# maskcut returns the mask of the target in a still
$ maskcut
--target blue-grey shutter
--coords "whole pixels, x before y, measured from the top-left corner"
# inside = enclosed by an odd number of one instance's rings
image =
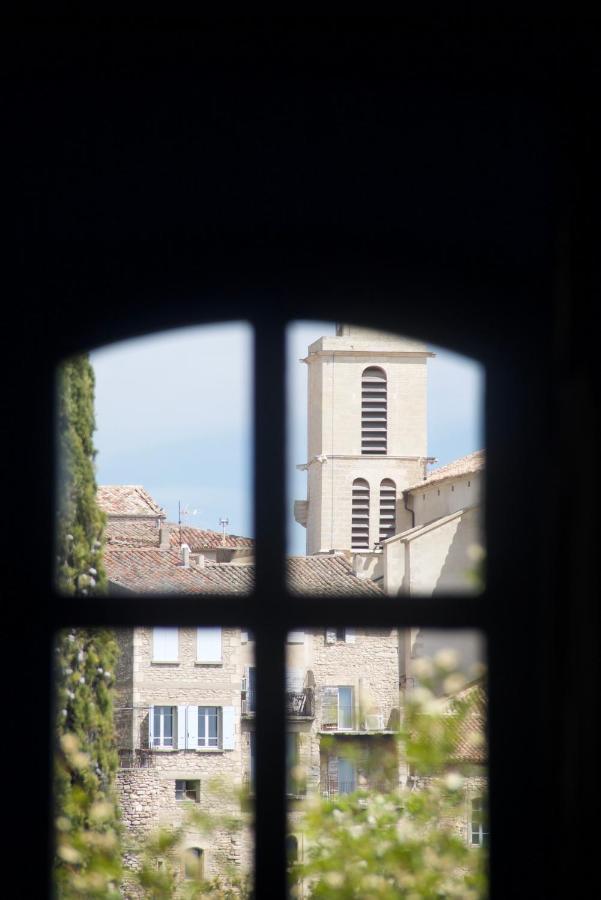
[[[186,748],[192,750],[198,749],[198,707],[190,705],[186,709]]]
[[[289,631],[287,638],[287,642],[292,643],[303,644],[305,640],[305,631]]]
[[[177,706],[176,723],[177,749],[186,749],[186,706],[184,705]]]
[[[348,643],[354,643],[356,638],[355,630],[351,628],[345,628],[345,641]]]
[[[327,628],[325,634],[325,642],[328,644],[336,644],[336,628]]]
[[[235,710],[233,706],[226,706],[222,708],[222,748],[225,750],[235,750]]]

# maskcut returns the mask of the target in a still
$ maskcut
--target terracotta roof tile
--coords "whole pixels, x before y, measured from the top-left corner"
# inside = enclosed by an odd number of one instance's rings
[[[104,533],[107,546],[138,547],[158,548],[160,541],[160,533],[157,525],[158,519],[130,521],[118,518],[107,520]]]
[[[405,490],[412,491],[439,482],[449,479],[477,472],[483,470],[485,466],[485,450],[479,450],[457,459],[439,468],[434,470],[422,481]]]
[[[108,544],[104,553],[104,563],[110,582],[131,591],[143,593],[248,593],[252,588],[254,581],[254,565],[235,565],[227,563],[206,562],[203,568],[193,567],[183,568],[179,551],[150,548],[120,547]],[[359,594],[364,595],[382,594],[381,589],[371,580],[357,578],[348,560],[342,556],[318,556],[314,557],[293,557],[288,560],[288,569],[292,592],[331,595]]]
[[[233,549],[243,547],[254,547],[254,539],[226,533],[225,538],[221,532],[197,528],[189,526],[182,526],[181,530],[183,543],[187,543],[192,552],[201,552],[205,549],[216,549],[222,547]],[[170,539],[172,548],[180,548],[180,531],[178,523],[168,523],[171,530]]]
[[[482,684],[470,686],[456,695],[456,699],[471,699],[472,705],[460,727],[457,739],[455,759],[462,762],[485,763],[487,758],[486,745],[486,730],[487,696]]]
[[[158,505],[142,485],[100,485],[97,489],[97,502],[100,508],[109,517],[118,517],[125,516],[154,518],[158,517],[165,518],[165,511]]]

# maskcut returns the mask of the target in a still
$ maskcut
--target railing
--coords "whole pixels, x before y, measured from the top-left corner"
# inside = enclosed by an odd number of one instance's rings
[[[289,716],[309,718],[314,718],[314,692],[313,688],[307,688],[300,692],[286,691],[286,715]]]
[[[327,782],[322,788],[321,793],[324,798],[329,798],[352,793],[357,789],[355,781],[347,781]]]
[[[286,716],[293,717],[313,718],[315,714],[314,691],[312,688],[307,688],[298,692],[286,691]],[[242,690],[242,705],[241,712],[243,717],[253,717],[256,711],[256,692],[253,690]]]
[[[150,768],[154,767],[156,758],[151,749],[123,749],[119,751],[119,769],[129,769]]]

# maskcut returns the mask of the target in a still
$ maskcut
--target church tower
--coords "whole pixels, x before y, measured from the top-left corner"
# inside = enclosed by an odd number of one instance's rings
[[[335,336],[324,336],[311,345],[304,361],[308,366],[308,458],[301,467],[307,471],[307,500],[295,502],[295,519],[307,527],[307,554],[337,550],[372,551],[377,544],[393,534],[411,527],[411,515],[403,508],[401,492],[421,481],[425,474],[427,458],[427,358],[434,355],[421,342],[357,326],[338,324]]]

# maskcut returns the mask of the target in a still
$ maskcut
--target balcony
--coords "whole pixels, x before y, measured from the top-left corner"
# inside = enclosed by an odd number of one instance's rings
[[[286,691],[286,715],[290,718],[299,718],[310,719],[315,717],[314,688],[306,688],[300,691]],[[256,710],[256,691],[252,690],[242,690],[241,705],[241,713],[243,718],[250,718],[254,717]]]
[[[118,751],[119,755],[119,769],[141,769],[154,767],[156,758],[152,750],[147,748],[141,749],[121,749]]]

